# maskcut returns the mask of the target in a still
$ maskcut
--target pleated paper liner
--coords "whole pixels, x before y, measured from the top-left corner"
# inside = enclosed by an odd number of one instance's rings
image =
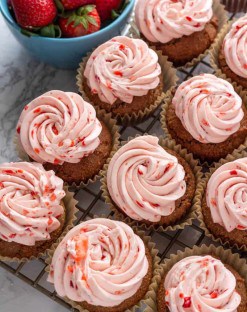
[[[202,203],[204,194],[206,190],[208,180],[217,169],[222,165],[228,162],[230,162],[240,158],[247,157],[247,153],[246,151],[238,152],[236,151],[228,155],[225,159],[221,159],[220,161],[216,163],[210,168],[210,172],[206,173],[205,178],[203,178],[202,183],[202,189],[201,193],[199,197],[199,205],[200,209],[198,209],[198,219],[200,222],[200,226],[204,231],[206,236],[210,238],[215,242],[227,247],[230,246],[231,248],[235,248],[241,251],[246,251],[247,253],[247,247],[246,245],[242,245],[240,246],[236,244],[232,244],[228,241],[224,241],[219,237],[215,237],[209,230],[206,225],[204,221],[204,217],[202,211]]]
[[[172,101],[174,94],[171,94],[170,97],[167,97],[162,105],[161,117],[160,119],[161,123],[161,127],[165,134],[165,137],[169,139],[170,140],[175,140],[170,133],[168,128],[167,126],[167,122],[166,118],[167,112],[169,106]],[[235,90],[240,96],[242,99],[243,104],[245,104],[246,109],[247,107],[247,92],[243,91],[241,88],[237,87],[236,86]],[[211,163],[212,164],[215,162],[200,161],[202,160],[198,159],[199,165],[205,169],[206,168],[207,169],[211,167]],[[245,140],[237,149],[236,149],[231,152],[240,152],[245,149],[247,148],[247,136]],[[178,144],[177,141],[176,144]]]
[[[100,109],[96,108],[97,117],[98,117],[100,121],[104,122],[104,123],[108,128],[111,134],[112,138],[112,149],[110,154],[105,163],[109,163],[109,161],[112,156],[118,148],[119,144],[119,140],[120,136],[119,132],[119,128],[116,123],[116,120],[113,119],[110,113],[106,113],[105,110]],[[99,171],[99,173],[94,176],[86,181],[87,182],[81,182],[79,185],[74,182],[71,184],[64,182],[64,184],[69,186],[73,188],[74,189],[81,189],[85,187],[90,183],[93,183],[100,179],[102,172],[103,166]],[[30,158],[29,157],[24,150],[19,141],[17,137],[15,135],[14,140],[14,144],[16,148],[17,153],[19,157],[22,161],[26,161],[30,162]]]
[[[103,176],[101,180],[101,188],[105,202],[109,205],[110,209],[114,212],[114,217],[118,220],[122,221],[132,227],[137,226],[146,230],[153,230],[161,232],[170,231],[175,231],[180,229],[184,229],[186,225],[191,225],[193,220],[197,218],[197,210],[200,209],[199,202],[202,189],[202,177],[203,175],[201,170],[202,168],[198,165],[198,161],[193,158],[192,154],[188,154],[187,149],[182,149],[180,145],[176,145],[174,140],[159,138],[159,144],[163,147],[175,152],[185,160],[189,165],[196,179],[196,188],[191,207],[187,213],[179,220],[174,224],[169,225],[169,226],[157,224],[149,224],[139,221],[134,220],[122,213],[112,200],[108,190],[107,183],[107,172],[109,164],[105,165],[103,172]],[[123,142],[122,146],[134,138],[129,137],[127,142]],[[134,136],[138,137],[139,135]]]
[[[143,110],[141,110],[137,113],[120,115],[120,114],[112,115],[117,120],[120,125],[126,125],[135,124],[140,122],[147,118],[157,109],[164,99],[165,97],[170,95],[171,91],[175,88],[178,78],[176,75],[176,70],[172,67],[172,63],[167,61],[167,57],[162,55],[161,51],[155,51],[158,55],[159,59],[159,63],[161,67],[163,80],[164,88],[163,92],[159,95],[154,103],[150,103],[151,105]],[[90,101],[85,92],[83,88],[84,80],[85,80],[84,73],[86,64],[91,54],[90,52],[82,61],[79,65],[79,67],[77,71],[78,73],[76,77],[77,81],[77,85],[81,94],[84,99],[96,107],[96,104]]]
[[[244,14],[247,10],[247,1],[245,0],[221,0],[222,4],[225,5],[225,9],[232,13],[244,12]]]
[[[223,264],[228,265],[234,269],[245,281],[246,288],[247,286],[247,265],[245,259],[240,258],[239,254],[235,253],[228,249],[226,250],[222,247],[216,247],[213,245],[208,246],[202,245],[201,247],[195,246],[191,249],[187,248],[183,251],[178,251],[177,254],[170,255],[170,259],[164,261],[161,265],[159,270],[160,276],[160,282],[159,287],[164,281],[164,277],[176,263],[183,259],[187,257],[194,256],[201,256],[210,255],[217,258],[221,260]]]
[[[235,81],[229,77],[224,73],[222,71],[219,64],[219,53],[222,47],[223,41],[227,33],[229,32],[232,25],[236,20],[235,20],[231,22],[230,22],[224,26],[224,27],[221,33],[217,42],[217,44],[215,44],[210,52],[210,63],[214,70],[215,70],[215,74],[216,76],[226,80],[232,84],[234,88],[238,93],[242,91],[246,91],[246,90],[243,86],[239,84]]]
[[[186,65],[175,67],[178,69],[187,68],[192,67],[198,63],[212,50],[214,45],[217,44],[219,37],[221,37],[221,33],[228,20],[227,12],[225,11],[224,7],[225,6],[221,4],[219,0],[214,0],[213,3],[213,10],[214,14],[218,19],[218,24],[219,22],[218,29],[218,33],[214,41],[210,47],[202,53],[195,58],[185,64]],[[131,22],[131,27],[129,31],[130,35],[135,38],[140,38],[140,33],[137,26],[136,25],[133,18]],[[151,45],[151,48],[155,49],[155,47]]]
[[[76,212],[77,214],[78,210],[76,207],[77,202],[74,198],[74,193],[69,191],[67,187],[65,185],[64,189],[66,194],[64,198],[62,200],[64,204],[65,208],[65,222],[62,233],[61,234],[57,240],[58,241],[62,240],[62,239],[68,232],[73,226],[73,224],[76,219]],[[44,252],[40,253],[36,256],[33,256],[29,258],[20,258],[14,257],[12,258],[8,257],[4,257],[0,255],[0,260],[2,261],[15,262],[19,263],[37,259],[42,257],[44,256],[53,249],[57,242],[53,242],[49,248]]]
[[[140,311],[140,308],[147,307],[142,311],[149,312],[153,312],[157,311],[156,304],[156,296],[158,288],[159,278],[159,263],[160,259],[157,255],[158,251],[155,247],[155,243],[151,242],[151,237],[145,235],[145,232],[141,231],[134,227],[134,232],[141,237],[145,244],[145,245],[149,250],[152,258],[153,268],[153,275],[147,292],[144,298],[137,303],[137,304],[125,311],[136,312]],[[46,272],[50,272],[50,267],[52,260],[53,255],[57,247],[62,240],[62,237],[53,245],[53,249],[49,250],[48,256],[50,256],[46,259],[47,267],[45,268]],[[77,302],[71,300],[66,297],[62,299],[73,307],[81,312],[90,312]]]

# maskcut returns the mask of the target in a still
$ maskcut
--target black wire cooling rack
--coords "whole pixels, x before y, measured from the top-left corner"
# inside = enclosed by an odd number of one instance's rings
[[[179,250],[183,250],[187,247],[191,248],[195,245],[199,246],[202,244],[210,244],[214,242],[204,235],[204,231],[200,227],[198,222],[194,221],[192,225],[182,230],[178,230],[174,232],[168,231],[164,233],[160,233],[153,231],[147,232],[156,244],[161,260],[169,258],[170,254],[176,253]],[[45,257],[40,259],[21,264],[15,263],[0,262],[0,266],[10,272],[30,285],[50,298],[68,308],[68,311],[78,311],[72,308],[57,295],[52,285],[47,282],[47,272],[45,272]],[[102,193],[100,190],[100,180],[95,183],[90,185],[84,189],[75,192],[75,197],[78,202],[78,211],[76,224],[94,217],[94,215],[104,215],[107,217],[113,217],[113,214],[105,203],[102,197]],[[164,135],[159,121],[161,109],[159,108],[145,121],[135,126],[124,127],[120,127],[121,140],[125,140],[130,136],[147,133],[154,134],[158,136]],[[180,69],[176,72],[179,78],[179,83],[201,73],[214,73],[209,61],[209,55],[199,63],[193,67],[184,69]],[[232,14],[228,16],[231,19],[239,16]],[[247,257],[247,252],[239,254],[242,257]],[[237,253],[237,250],[232,251]]]

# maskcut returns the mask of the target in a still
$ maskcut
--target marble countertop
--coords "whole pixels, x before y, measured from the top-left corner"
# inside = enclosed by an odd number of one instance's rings
[[[37,62],[31,58],[15,39],[10,32],[4,22],[0,13],[0,110],[0,162],[13,161],[17,159],[13,143],[13,138],[15,126],[20,113],[24,105],[37,96],[51,89],[58,89],[66,91],[76,91],[75,75],[75,71],[57,70],[49,66]],[[17,311],[20,312],[31,312],[35,311],[42,312],[51,312],[55,311],[64,312],[68,310],[44,295],[15,276],[0,267],[0,311],[9,312]]]

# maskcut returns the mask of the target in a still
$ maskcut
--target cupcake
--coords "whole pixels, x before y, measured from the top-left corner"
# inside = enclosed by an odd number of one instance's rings
[[[184,147],[196,157],[204,161],[217,161],[241,146],[240,145],[245,143],[247,132],[247,120],[246,109],[239,95],[235,92],[233,87],[230,83],[211,74],[204,74],[194,77],[182,83],[177,89],[173,98],[169,104],[164,106],[162,121],[162,125],[165,132],[173,138],[176,142]]]
[[[81,182],[86,183],[97,175],[107,160],[113,148],[113,139],[110,127],[113,127],[104,122],[104,116],[100,121],[96,116],[96,112],[92,105],[83,100],[79,95],[75,93],[53,90],[42,95],[35,99],[24,108],[22,112],[16,128],[19,145],[29,157],[31,161],[35,161],[42,164],[46,170],[53,170],[55,174],[69,184],[75,183],[78,186]]]
[[[224,7],[230,12],[235,13],[242,12],[246,12],[247,10],[247,4],[246,0],[221,0],[222,4],[226,6]]]
[[[190,210],[194,196],[196,187],[196,178],[189,163],[182,157],[174,151],[159,145],[159,138],[152,136],[147,135],[134,138],[123,146],[115,153],[110,162],[107,172],[107,181],[105,199],[109,196],[115,209],[120,212],[123,217],[127,217],[141,224],[166,226],[171,225],[179,221]]]
[[[210,177],[205,187],[205,191],[203,196],[202,205],[203,222],[210,233],[212,233],[215,238],[220,238],[223,243],[228,242],[233,245],[235,244],[240,248],[243,246],[247,247],[247,156],[221,165]]]
[[[217,35],[218,31],[218,19],[213,11],[213,0],[183,1],[175,1],[171,0],[163,1],[158,0],[154,1],[150,0],[138,0],[135,10],[135,21],[142,38],[150,45],[155,46],[156,50],[161,50],[164,55],[168,56],[168,60],[172,62],[176,66],[182,66],[206,51],[210,47]]]
[[[72,229],[68,233],[60,243],[56,249],[52,257],[48,281],[54,284],[55,289],[58,295],[66,300],[69,299],[70,304],[81,311],[98,312],[117,312],[126,311],[136,305],[142,300],[149,289],[153,273],[153,260],[151,252],[142,239],[137,235],[133,231],[129,226],[121,222],[102,218],[96,218],[79,224]]]
[[[65,195],[63,188],[63,181],[55,175],[53,171],[46,171],[41,164],[35,163],[18,162],[14,163],[5,163],[0,165],[0,258],[30,259],[32,257],[36,257],[45,252],[55,242],[62,232],[65,224],[65,208],[63,203],[63,199]]]
[[[172,70],[169,64],[165,62],[167,69],[165,74],[168,76],[170,81],[164,85],[159,58],[155,51],[149,48],[144,41],[123,36],[118,36],[99,46],[80,66],[78,78],[78,85],[80,90],[92,104],[112,113],[115,116],[123,118],[127,115],[129,117],[149,114],[161,102],[160,98],[163,92],[163,88],[166,90],[173,82],[175,74],[175,70]]]
[[[244,279],[232,266],[225,264],[220,260],[211,255],[193,255],[184,258],[173,265],[171,269],[165,273],[165,275],[161,282],[158,294],[158,312],[188,312],[207,312],[211,311],[214,312],[218,311],[231,312],[245,312],[247,308],[247,298],[246,294],[247,290]]]
[[[230,30],[226,35],[224,39],[221,47],[219,51],[218,60],[218,64],[223,74],[225,74],[227,78],[229,78],[236,83],[246,89],[247,89],[247,57],[246,59],[247,51],[246,41],[247,39],[247,14],[242,17],[232,24]]]

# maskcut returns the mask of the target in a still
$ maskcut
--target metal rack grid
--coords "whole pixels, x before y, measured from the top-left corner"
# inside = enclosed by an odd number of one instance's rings
[[[197,221],[194,221],[192,225],[188,226],[184,229],[173,232],[168,231],[164,233],[160,233],[153,231],[147,232],[155,243],[159,251],[159,255],[162,260],[169,257],[169,255],[175,253],[179,250],[183,250],[187,247],[193,247],[194,245],[209,244],[213,243],[209,238],[205,236]],[[0,262],[0,266],[7,270],[52,299],[66,307],[68,307],[68,311],[78,311],[72,308],[65,302],[57,296],[53,286],[46,281],[47,277],[46,269],[45,258],[41,258],[30,262],[18,264],[14,263]],[[96,215],[104,215],[111,218],[113,214],[104,202],[100,188],[100,180],[95,183],[90,185],[84,189],[75,192],[75,197],[78,201],[78,211],[76,224],[85,220],[91,219]],[[121,140],[125,140],[130,136],[135,136],[135,134],[142,134],[147,133],[154,134],[158,136],[163,135],[159,119],[161,109],[159,108],[145,121],[135,126],[124,127],[120,127]],[[210,65],[208,55],[199,63],[193,67],[185,69],[180,69],[177,73],[179,77],[179,83],[193,76],[204,72],[211,73],[215,73]],[[241,253],[241,257],[247,257],[247,253]],[[231,18],[235,17],[234,14],[228,17]]]

